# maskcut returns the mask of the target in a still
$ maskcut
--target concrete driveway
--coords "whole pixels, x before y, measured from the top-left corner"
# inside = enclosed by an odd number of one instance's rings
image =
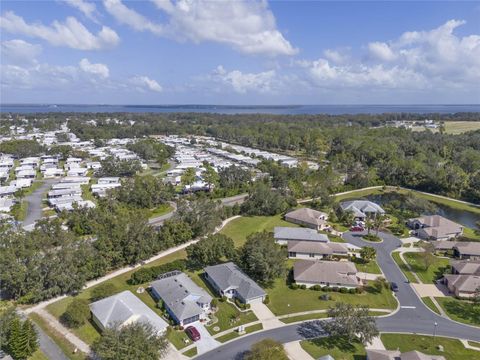
[[[440,284],[420,284],[412,283],[411,286],[413,287],[420,297],[444,297],[449,295],[448,290],[444,285]]]
[[[261,302],[254,302],[249,305],[251,305],[251,309],[263,325],[263,329],[270,329],[278,327],[284,324],[279,320],[276,317],[272,312],[266,305]]]
[[[197,322],[192,325],[198,330],[199,334],[200,332],[201,339],[195,343],[197,347],[198,354],[201,354],[211,350],[219,346],[221,342],[219,342],[213,338],[204,326],[203,324]]]

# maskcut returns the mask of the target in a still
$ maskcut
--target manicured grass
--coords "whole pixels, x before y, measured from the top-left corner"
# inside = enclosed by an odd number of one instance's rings
[[[408,280],[412,283],[417,283],[417,281],[416,279],[410,271],[407,266],[402,260],[398,252],[393,252],[391,255],[394,260],[405,275]]]
[[[173,210],[172,206],[168,203],[165,203],[150,211],[150,218],[159,216],[164,215],[172,211]]]
[[[254,313],[251,311],[244,312],[240,312],[235,306],[226,302],[218,302],[218,309],[215,315],[219,321],[216,323],[206,327],[210,334],[214,335],[221,332],[240,325],[246,324],[258,320]],[[221,329],[217,332],[213,330],[214,327],[218,327]]]
[[[184,331],[185,330],[176,330],[172,327],[169,327],[167,331],[167,338],[175,347],[175,348],[179,350],[191,344],[191,341]]]
[[[480,344],[479,342],[471,341],[467,341],[468,344],[472,346],[474,346],[480,348]]]
[[[226,334],[215,339],[221,343],[223,343],[241,336],[237,331],[233,331],[231,332]],[[263,325],[260,323],[245,328],[245,333],[247,334],[253,332],[258,331],[263,329]]]
[[[428,308],[429,308],[436,313],[440,315],[440,311],[438,310],[436,306],[433,302],[430,297],[422,297],[421,299]]]
[[[284,221],[281,215],[277,215],[275,216],[263,216],[241,217],[232,221],[222,229],[221,233],[233,239],[236,247],[243,245],[248,235],[256,232],[260,232],[264,230],[273,232],[274,226],[297,227],[297,225]]]
[[[436,336],[434,340],[432,336],[430,336],[399,334],[382,334],[381,339],[384,345],[387,350],[395,350],[399,349],[402,352],[406,352],[416,350],[431,355],[443,355],[446,359],[451,360],[478,359],[480,355],[478,351],[466,349],[459,340]],[[439,345],[443,345],[443,351],[440,351],[435,347]]]
[[[466,227],[464,227],[463,236],[464,237],[471,241],[480,241],[480,230],[476,230]]]
[[[42,213],[42,217],[48,217],[53,216],[57,214],[55,210],[51,209],[46,209],[48,210],[43,210]]]
[[[188,356],[186,357],[191,357],[196,356],[198,352],[197,347],[194,347],[184,352],[183,355]]]
[[[27,359],[29,360],[48,360],[48,358],[41,350],[37,350],[32,356]]]
[[[329,337],[321,338],[306,340],[300,342],[301,347],[315,359],[328,354],[337,360],[360,360],[366,359],[366,352],[364,346],[358,342],[351,342],[347,339],[343,338]]]
[[[335,302],[343,302],[353,304],[360,304],[367,305],[372,308],[387,309],[392,309],[396,308],[397,304],[391,292],[385,289],[381,293],[377,293],[372,287],[367,286],[365,292],[361,294],[344,294],[337,292],[328,292],[332,299],[325,301],[318,298],[327,292],[305,289],[298,289],[294,290],[288,287],[285,279],[277,279],[272,288],[266,289],[271,302],[267,305],[276,316],[307,311],[327,309],[335,304]]]
[[[127,282],[133,272],[139,269],[135,269],[126,273],[109,280],[102,283],[111,283],[116,287],[118,292],[129,290],[144,302],[158,314],[161,315],[161,311],[156,306],[155,302],[148,292],[146,292],[139,294],[135,291],[141,286],[146,287],[148,284],[138,285],[129,285]],[[91,322],[89,322],[76,329],[71,330],[80,338],[87,343],[90,344],[99,336],[98,332]],[[73,297],[68,297],[53,303],[47,306],[47,310],[58,319],[59,319],[66,309],[68,305],[73,299]],[[181,258],[185,258],[186,254],[184,250],[181,250],[146,265],[144,267],[149,267],[166,263]],[[93,287],[82,291],[77,297],[90,300],[91,291],[96,287]]]
[[[28,316],[58,345],[67,357],[72,360],[85,360],[88,356],[80,351],[74,354],[75,346],[68,341],[63,335],[55,329],[50,326],[45,320],[35,313],[32,313]]]
[[[473,306],[472,302],[465,300],[461,300],[451,297],[435,297],[436,300],[451,319],[464,323],[477,326],[480,326],[480,306]]]
[[[411,267],[414,272],[419,276],[420,280],[424,283],[434,283],[438,279],[443,276],[447,266],[450,263],[448,259],[432,256],[433,263],[426,270],[423,263],[422,258],[422,254],[413,252],[409,253],[408,252],[403,254],[404,258],[408,263]]]
[[[339,195],[335,195],[334,197],[336,201],[342,201],[348,199],[365,197],[365,196],[382,194],[386,192],[380,187],[377,188],[364,190],[360,189],[356,191],[351,192],[347,194]]]
[[[281,317],[280,321],[286,324],[297,322],[304,321],[319,319],[326,318],[328,313],[324,312],[322,313],[315,313],[303,315],[293,316],[282,318]]]
[[[361,272],[376,274],[381,274],[381,271],[376,261],[375,260],[371,260],[367,262],[364,260],[360,258],[355,258],[353,261],[358,271]]]
[[[382,242],[383,240],[378,236],[372,233],[370,234],[365,235],[361,238],[365,241],[370,242]]]
[[[480,129],[480,122],[476,121],[446,121],[445,124],[445,132],[449,134],[460,134],[469,131],[474,131]]]

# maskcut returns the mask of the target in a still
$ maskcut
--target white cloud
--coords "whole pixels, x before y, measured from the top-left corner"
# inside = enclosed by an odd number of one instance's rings
[[[160,92],[163,90],[161,86],[157,81],[146,76],[135,76],[130,79],[130,83],[135,86],[136,86],[137,90],[141,91],[148,90],[156,92]]]
[[[150,31],[157,35],[173,38],[182,41],[192,41],[196,43],[208,41],[225,44],[243,53],[250,54],[262,54],[271,56],[282,55],[295,55],[298,51],[284,37],[277,28],[274,16],[270,10],[266,1],[213,1],[203,0],[189,1],[181,0],[173,2],[168,0],[152,0],[161,11],[168,16],[168,22],[164,24],[154,23],[134,10],[126,6],[119,0],[104,0],[105,9],[120,22],[140,31]]]
[[[274,91],[276,79],[275,80],[276,72],[273,70],[257,73],[243,73],[239,70],[227,71],[220,64],[212,74],[213,80],[229,86],[237,93],[255,92],[262,93],[268,93]]]
[[[347,61],[348,61],[349,57],[338,50],[326,49],[323,53],[326,59],[327,59],[335,63],[343,63]]]
[[[73,7],[79,10],[88,18],[96,22],[97,20],[95,15],[97,12],[95,3],[86,1],[84,0],[63,0],[64,2]]]
[[[87,28],[74,17],[67,17],[65,22],[54,21],[49,27],[40,23],[30,24],[26,23],[22,17],[16,15],[14,12],[8,11],[0,19],[0,27],[9,33],[19,34],[42,39],[56,46],[65,46],[76,49],[83,50],[96,50],[113,47],[118,44],[119,38],[115,31],[105,26],[95,35],[90,32]]]
[[[31,63],[36,61],[35,58],[41,53],[42,49],[41,45],[36,44],[32,44],[23,40],[19,39],[12,39],[14,40],[3,41],[1,44],[1,54],[10,62],[14,62],[20,64]]]
[[[105,64],[97,63],[90,63],[89,59],[83,58],[79,63],[79,65],[80,69],[86,73],[97,75],[102,78],[108,78],[109,76],[109,69]]]
[[[126,6],[119,0],[104,0],[104,5],[106,10],[118,21],[129,26],[138,31],[150,31],[155,34],[159,35],[162,34],[163,30],[162,26],[155,24],[142,15]]]
[[[395,59],[396,57],[389,45],[383,42],[373,42],[368,44],[368,48],[371,55],[375,58],[382,61],[391,61]]]

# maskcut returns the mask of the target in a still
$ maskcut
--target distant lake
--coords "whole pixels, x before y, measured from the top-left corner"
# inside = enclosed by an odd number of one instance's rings
[[[233,114],[249,114],[253,113],[276,114],[294,115],[299,114],[328,114],[332,115],[349,114],[370,114],[393,113],[416,113],[420,114],[429,113],[440,113],[444,114],[462,112],[480,112],[480,104],[464,105],[297,105],[275,106],[235,106],[213,105],[89,105],[61,104],[56,105],[52,104],[2,104],[0,107],[0,112],[25,113],[60,112],[89,112],[93,113],[112,112],[153,113],[192,112],[210,113]]]
[[[461,210],[456,209],[446,205],[433,202],[437,208],[434,212],[425,213],[424,215],[440,215],[464,226],[474,229],[479,229],[475,222],[480,221],[480,215],[472,212]],[[376,195],[367,196],[368,199],[377,203],[381,205],[388,202],[392,199],[392,194],[388,194],[384,195],[380,194]]]

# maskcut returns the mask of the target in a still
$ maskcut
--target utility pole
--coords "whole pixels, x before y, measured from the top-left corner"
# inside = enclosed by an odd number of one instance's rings
[[[433,346],[435,349],[435,343],[436,329],[438,325],[438,323],[436,322],[434,322],[433,337]]]

